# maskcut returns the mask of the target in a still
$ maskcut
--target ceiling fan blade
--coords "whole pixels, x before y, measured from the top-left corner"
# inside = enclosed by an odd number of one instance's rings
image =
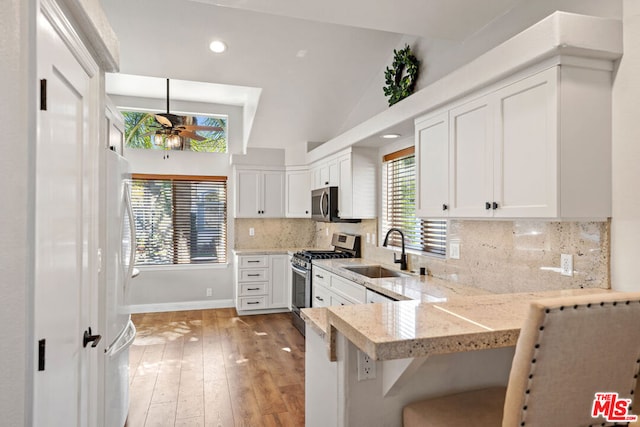
[[[190,125],[189,125],[182,125],[177,128],[182,129],[190,131],[206,131],[217,132],[225,130],[221,127],[213,126]]]
[[[167,117],[166,118],[167,114],[157,114],[156,113],[155,118],[158,123],[164,127],[173,127],[173,124],[170,118]]]
[[[185,137],[199,141],[201,141],[207,139],[193,132],[186,130],[181,130],[180,129],[179,134],[181,137]]]

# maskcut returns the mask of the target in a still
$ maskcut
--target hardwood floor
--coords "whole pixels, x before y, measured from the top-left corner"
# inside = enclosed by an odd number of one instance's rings
[[[292,325],[289,313],[238,317],[234,309],[207,310],[141,314],[131,315],[138,332],[130,351],[130,408],[127,427],[158,426],[304,426],[304,339]]]

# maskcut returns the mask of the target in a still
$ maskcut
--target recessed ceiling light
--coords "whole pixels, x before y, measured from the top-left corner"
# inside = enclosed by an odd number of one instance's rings
[[[385,134],[381,135],[381,138],[388,139],[395,139],[400,137],[402,135],[395,133],[391,133],[389,134]]]
[[[221,53],[225,52],[227,47],[225,43],[219,40],[215,40],[211,42],[209,47],[212,52],[217,53]]]

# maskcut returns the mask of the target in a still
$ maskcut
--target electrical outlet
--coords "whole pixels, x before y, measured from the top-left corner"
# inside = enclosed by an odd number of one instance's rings
[[[573,264],[572,255],[570,254],[561,254],[561,275],[568,276],[573,276]]]
[[[366,233],[366,242],[368,245],[371,241],[370,236],[371,238],[370,233]]]
[[[329,228],[327,228],[329,227],[325,228],[325,232],[326,236],[329,236]]]
[[[255,235],[255,231],[253,227],[250,227],[249,230],[249,236],[253,236]]]
[[[358,381],[361,381],[376,378],[376,362],[372,359],[365,353],[359,350],[357,352],[357,371]]]
[[[212,288],[206,288],[206,295],[207,297],[211,297],[212,295]]]
[[[449,258],[452,259],[460,259],[460,243],[458,242],[450,242],[449,247]]]

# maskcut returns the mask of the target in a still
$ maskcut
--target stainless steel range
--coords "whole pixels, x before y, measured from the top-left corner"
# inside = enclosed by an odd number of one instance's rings
[[[292,321],[294,325],[303,335],[305,334],[304,323],[300,316],[300,309],[311,307],[312,272],[313,264],[313,260],[360,257],[361,239],[359,235],[354,235],[343,233],[334,233],[332,237],[332,242],[333,250],[322,251],[312,250],[297,252],[292,257]]]

